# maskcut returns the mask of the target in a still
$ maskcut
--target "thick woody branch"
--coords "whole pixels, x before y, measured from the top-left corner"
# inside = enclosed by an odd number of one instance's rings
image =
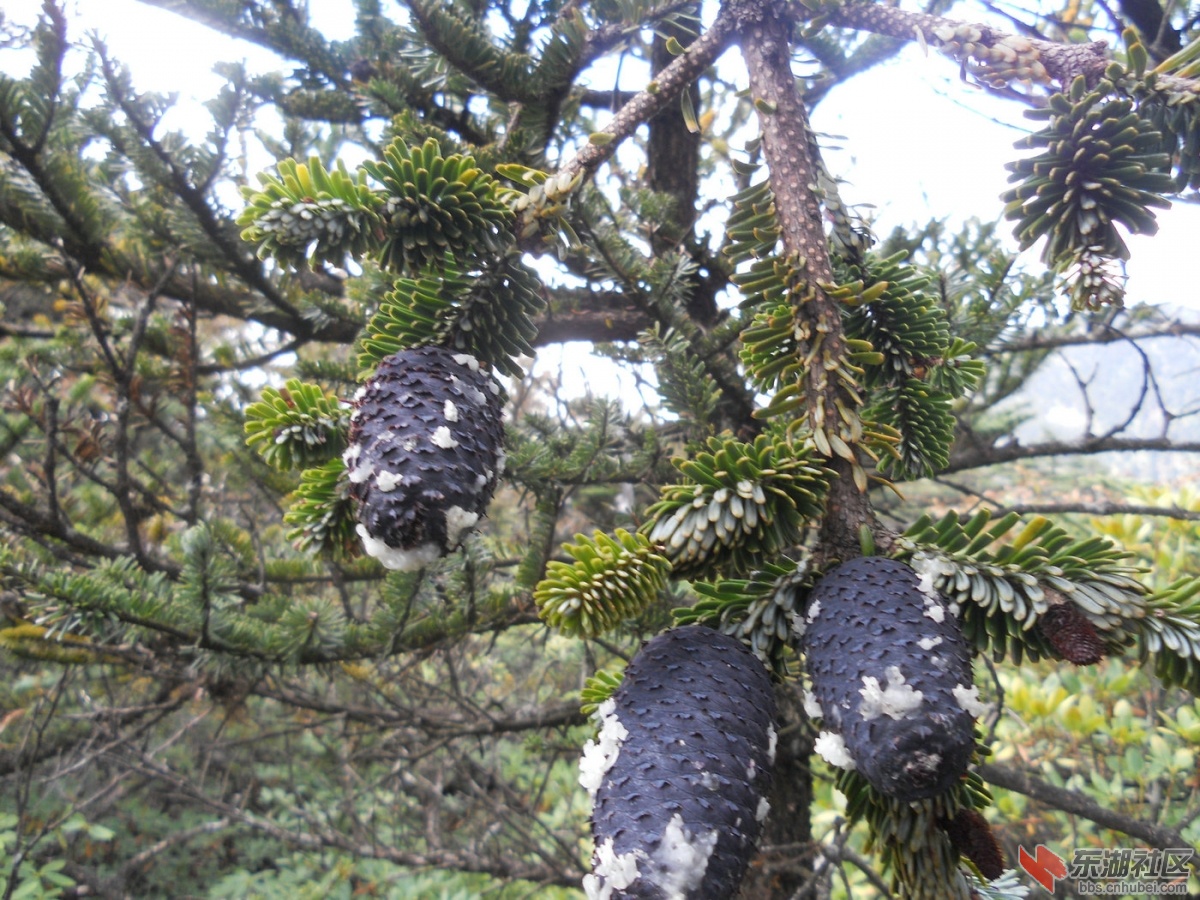
[[[1107,328],[1098,332],[1067,334],[1043,334],[1036,332],[1013,339],[996,348],[1000,352],[1029,352],[1055,349],[1068,346],[1108,344],[1122,341],[1135,342],[1159,338],[1200,337],[1200,323],[1170,321],[1126,331],[1115,328]]]
[[[1099,517],[1131,515],[1149,517],[1159,517],[1184,521],[1200,521],[1200,510],[1191,510],[1177,505],[1165,506],[1108,500],[1089,502],[1006,503],[966,484],[940,477],[937,482],[961,493],[965,496],[980,500],[994,508],[995,514],[999,516],[1014,512],[1023,516],[1032,514],[1045,515],[1080,514]]]
[[[741,45],[748,69],[751,94],[758,110],[763,139],[763,152],[768,165],[785,254],[803,259],[811,283],[832,283],[833,276],[819,199],[809,185],[816,184],[817,166],[808,153],[808,115],[791,70],[790,24],[779,12],[773,3],[752,3],[738,8],[759,15],[743,26]],[[825,313],[834,312],[832,323],[841,321],[831,303],[818,296],[816,319],[828,318]]]
[[[1116,502],[1082,503],[1058,503],[1001,505],[998,510],[1001,515],[1012,511],[1022,515],[1035,514],[1045,515],[1082,514],[1093,516],[1119,516],[1132,515],[1148,517],[1159,517],[1184,521],[1200,521],[1200,510],[1190,510],[1176,506],[1164,507],[1142,504],[1128,504]]]
[[[796,298],[796,318],[811,336],[811,344],[800,351],[811,355],[805,374],[805,394],[809,424],[814,432],[836,433],[839,410],[855,410],[860,400],[835,371],[847,355],[839,307],[820,286],[834,281],[820,202],[812,186],[817,183],[817,161],[810,157],[808,115],[791,68],[791,23],[785,14],[785,5],[765,0],[752,0],[729,6],[739,20],[741,49],[748,68],[750,89],[759,116],[764,157],[768,166],[784,254],[802,264],[807,284]],[[828,463],[838,474],[831,485],[821,543],[824,552],[834,559],[859,555],[861,526],[875,529],[876,521],[866,496],[854,483],[852,462],[835,454]]]

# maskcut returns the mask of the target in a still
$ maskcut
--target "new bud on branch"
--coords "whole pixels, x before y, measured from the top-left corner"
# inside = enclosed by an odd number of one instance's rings
[[[776,735],[774,728],[775,704],[771,681],[761,662],[736,639],[702,626],[677,628],[650,641],[627,667],[622,685],[597,711],[602,726],[597,740],[588,742],[580,766],[580,781],[593,798],[594,871],[583,882],[589,899],[640,898],[644,900],[701,900],[734,897],[748,865],[769,806],[766,797],[771,781]]]
[[[954,616],[937,593],[904,564],[881,556],[850,560],[830,570],[811,591],[802,645],[813,687],[810,712],[821,717],[824,728],[815,746],[828,762],[846,768],[855,768],[882,794],[905,801],[934,797],[950,788],[965,772],[974,748],[974,717],[984,708],[972,683],[971,652]]]
[[[472,357],[432,345],[403,350],[384,359],[356,396],[348,447],[343,457],[351,486],[349,491],[358,504],[358,531],[367,553],[393,569],[416,569],[431,563],[460,545],[462,539],[484,514],[504,465],[501,385]]]

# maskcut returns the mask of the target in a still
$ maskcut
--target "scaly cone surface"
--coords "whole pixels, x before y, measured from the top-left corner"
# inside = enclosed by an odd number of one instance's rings
[[[473,357],[433,346],[405,349],[384,359],[356,396],[348,447],[343,457],[347,469],[351,496],[358,502],[358,531],[367,553],[392,569],[413,570],[429,564],[459,546],[463,537],[482,517],[504,466],[501,385]]]
[[[846,768],[855,768],[882,794],[907,802],[937,796],[952,786],[965,772],[974,747],[974,718],[981,705],[972,682],[971,649],[944,600],[907,565],[881,556],[850,560],[833,568],[817,583],[810,595],[802,645],[815,699],[824,728],[815,747],[828,762]]]
[[[600,736],[585,747],[579,780],[593,797],[594,872],[583,879],[588,898],[639,898],[643,900],[703,900],[734,897],[752,857],[768,804],[775,744],[775,704],[771,681],[761,662],[738,640],[705,627],[687,626],[652,639],[627,667],[622,685],[597,711],[601,724]]]

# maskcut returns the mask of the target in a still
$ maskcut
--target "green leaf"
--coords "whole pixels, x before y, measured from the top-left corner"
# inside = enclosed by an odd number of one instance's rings
[[[1123,562],[1130,555],[1105,538],[1074,540],[1060,527],[1040,516],[1026,521],[1012,513],[988,527],[991,512],[982,510],[969,517],[951,511],[936,522],[926,515],[913,524],[899,540],[900,555],[951,605],[968,639],[997,659],[1010,658],[1019,663],[1022,658],[1060,657],[1049,636],[1037,625],[1053,604],[1069,603],[1091,624],[1108,652],[1119,652],[1147,627],[1147,588],[1134,577],[1140,570]]]
[[[846,796],[846,816],[850,824],[865,820],[869,830],[867,850],[878,850],[885,869],[891,873],[894,888],[900,896],[957,898],[967,900],[972,894],[960,867],[960,856],[945,829],[945,823],[952,821],[961,810],[985,810],[991,803],[991,794],[974,770],[943,795],[922,801],[904,802],[880,794],[855,770],[837,769],[835,786]],[[989,752],[976,734],[975,761],[985,760]]]
[[[581,712],[587,716],[591,716],[602,703],[612,696],[623,681],[623,674],[606,670],[599,670],[587,679],[580,692],[581,706]]]
[[[374,231],[379,222],[377,213],[383,201],[367,186],[363,173],[352,179],[341,161],[332,173],[314,156],[305,165],[288,158],[277,165],[278,175],[259,174],[261,189],[241,188],[247,205],[236,221],[242,228],[242,239],[255,245],[260,258],[273,257],[282,263],[296,266],[327,261],[340,267],[348,257],[359,258],[375,245]]]
[[[701,129],[696,113],[691,96],[690,91],[685,90],[680,93],[681,101],[681,108],[685,124],[689,132],[695,134],[700,133]]]
[[[713,582],[696,581],[692,586],[701,599],[691,606],[673,610],[675,625],[704,625],[742,639],[756,655],[783,677],[786,673],[790,649],[798,635],[796,616],[803,611],[812,581],[808,557],[797,560],[785,558],[780,562],[764,561],[761,569],[744,579],[724,579]]]
[[[931,477],[948,465],[950,448],[954,435],[955,422],[949,394],[934,390],[922,380],[910,378],[899,386],[876,391],[872,396],[873,402],[863,413],[863,419],[878,428],[893,430],[901,436],[892,456],[883,457],[879,469],[889,476],[907,478]]]

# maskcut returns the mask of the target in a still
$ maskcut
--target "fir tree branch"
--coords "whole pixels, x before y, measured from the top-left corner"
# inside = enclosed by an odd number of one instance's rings
[[[615,112],[638,96],[638,92],[629,90],[602,90],[589,88],[583,91],[578,97],[578,102],[584,106],[599,109],[606,109]]]
[[[904,41],[923,39],[928,46],[940,46],[943,42],[937,33],[946,29],[955,30],[961,27],[975,27],[983,33],[978,43],[989,47],[1009,37],[1006,33],[987,25],[974,25],[940,16],[902,10],[868,3],[850,2],[840,6],[831,13],[830,20],[835,25],[889,36]],[[1107,43],[1100,41],[1084,44],[1070,44],[1031,39],[1049,75],[1064,86],[1081,73],[1091,81],[1099,77],[1108,65]]]
[[[130,470],[131,457],[134,450],[130,427],[134,406],[132,394],[134,371],[150,314],[157,301],[159,285],[142,299],[125,351],[124,366],[112,372],[117,391],[114,449],[116,474],[113,494],[124,521],[128,546],[141,564],[148,556],[142,541],[140,524],[146,515],[145,505],[134,503],[133,490],[134,483]],[[174,266],[168,263],[165,272],[170,273]],[[138,491],[144,497],[151,492],[142,489]],[[78,281],[77,288],[82,294],[83,285]]]
[[[89,188],[77,176],[86,167],[81,163],[73,170],[55,166],[45,153],[50,134],[58,124],[62,87],[62,61],[67,49],[65,16],[57,6],[47,2],[45,9],[54,35],[53,86],[43,99],[46,105],[38,134],[31,139],[19,132],[16,119],[0,115],[0,138],[6,154],[25,172],[41,192],[68,233],[49,233],[37,228],[39,239],[53,246],[69,247],[83,258],[88,268],[97,267],[108,248],[104,240],[108,223],[102,221],[92,197],[70,196],[70,188],[84,195]],[[5,208],[4,216],[19,234],[35,222],[16,208]]]
[[[113,875],[105,880],[106,884],[124,885],[125,881],[135,874],[137,870],[173,847],[189,842],[195,838],[216,833],[228,829],[231,823],[231,818],[223,817],[172,833],[128,858]]]
[[[287,59],[292,59],[320,73],[340,88],[345,88],[345,67],[320,32],[308,25],[307,17],[289,3],[253,4],[251,10],[262,15],[261,24],[248,24],[245,4],[232,4],[211,0],[138,0],[144,4],[166,10],[202,24],[218,32],[265,48]],[[274,21],[269,21],[268,16],[274,16]]]
[[[847,55],[837,42],[828,38],[823,32],[809,37],[800,39],[800,43],[814,55],[822,65],[827,70],[805,94],[806,101],[811,109],[824,98],[829,89],[894,58],[904,46],[904,42],[888,35],[870,35]],[[954,6],[954,0],[930,0],[923,11],[928,14],[939,14]]]
[[[1191,846],[1181,834],[1170,828],[1122,814],[1099,805],[1082,793],[1054,786],[1032,775],[992,763],[986,763],[975,767],[978,774],[990,784],[1028,796],[1053,809],[1080,816],[1107,828],[1135,837],[1158,849],[1177,849]]]
[[[55,335],[55,331],[31,326],[26,326],[0,322],[0,337],[11,337],[35,340],[51,340]]]
[[[188,354],[184,362],[187,393],[182,435],[179,444],[184,453],[187,476],[185,520],[189,526],[194,526],[199,519],[205,469],[198,442],[198,420],[200,407],[198,365],[200,350],[198,335],[198,313],[196,305],[192,303],[185,308],[188,328]],[[163,434],[173,435],[173,429],[163,428]],[[161,422],[161,418],[155,415],[154,420],[157,425]]]
[[[998,515],[1013,512],[1023,515],[1032,514],[1057,515],[1064,514],[1082,514],[1094,516],[1122,516],[1127,515],[1159,517],[1188,521],[1200,521],[1200,511],[1190,510],[1175,506],[1165,507],[1141,504],[1131,504],[1116,502],[1082,503],[1008,504],[997,504]]]
[[[567,303],[565,309],[550,310],[537,322],[538,334],[531,343],[535,347],[577,340],[596,342],[632,341],[655,321],[645,310],[629,307],[624,293],[612,292],[614,306],[606,308],[603,302],[596,303],[595,295],[586,290],[577,293],[591,295],[586,298],[586,307]],[[563,291],[554,291],[556,297]]]
[[[1030,514],[1050,515],[1069,514],[1081,514],[1095,516],[1106,516],[1129,515],[1159,517],[1188,521],[1200,521],[1200,510],[1191,510],[1177,506],[1160,506],[1117,501],[1080,502],[1068,503],[1003,503],[965,484],[940,477],[934,480],[967,496],[982,501],[995,510],[997,518],[1012,512],[1024,516]]]
[[[475,721],[450,718],[425,709],[420,703],[407,708],[355,706],[342,701],[333,701],[307,692],[301,687],[288,684],[268,685],[253,690],[256,695],[271,699],[295,708],[336,716],[380,728],[417,727],[441,740],[504,734],[516,734],[548,728],[572,727],[586,724],[589,719],[580,712],[578,699],[546,705],[527,715],[517,713],[495,716],[480,710]]]
[[[113,444],[115,460],[115,480],[110,482],[99,474],[96,467],[86,463],[64,446],[60,448],[64,457],[70,460],[78,471],[110,493],[122,513],[129,550],[142,564],[148,564],[148,557],[141,542],[140,523],[153,510],[173,514],[174,510],[146,486],[133,478],[130,469],[132,447],[130,435],[131,417],[136,405],[169,438],[180,444],[180,438],[171,427],[142,409],[134,396],[134,380],[137,361],[150,317],[162,290],[174,272],[174,264],[169,259],[156,284],[142,297],[124,351],[120,353],[110,342],[107,325],[98,316],[96,298],[86,284],[79,269],[66,262],[71,281],[117,391],[115,434]],[[52,494],[50,508],[51,517],[58,518],[58,510]],[[48,429],[47,440],[58,443],[58,436]]]
[[[20,501],[10,491],[0,489],[0,510],[7,514],[8,526],[47,547],[57,558],[77,563],[90,558],[117,559],[128,554],[128,549],[112,546],[81,533],[65,522],[57,521],[48,513],[31,504]],[[180,571],[166,566],[151,565],[149,571]],[[55,542],[59,542],[69,550],[82,555],[78,558],[55,546]]]
[[[969,23],[936,15],[902,10],[896,7],[867,2],[847,2],[829,12],[829,21],[835,25],[892,37],[904,41],[919,41],[931,47],[940,47],[944,42],[939,33],[970,29],[977,30],[981,35],[975,43],[990,48],[1015,36],[988,25]],[[1105,40],[1080,44],[1029,38],[1035,52],[1050,78],[1065,87],[1081,74],[1092,84],[1100,78],[1111,61]],[[1155,92],[1195,94],[1200,91],[1200,80],[1159,73],[1152,88]],[[806,18],[811,14],[802,6],[792,6]]]
[[[189,303],[193,302],[207,314],[255,322],[269,329],[291,334],[298,333],[310,340],[346,344],[355,341],[362,323],[348,318],[326,317],[319,323],[292,315],[276,308],[258,291],[245,288],[240,283],[205,277],[193,277],[199,264],[187,263],[178,266],[162,289],[164,295]],[[157,257],[140,255],[120,256],[105,245],[84,245],[72,238],[63,238],[60,233],[40,232],[22,218],[9,218],[17,210],[0,206],[0,221],[56,250],[55,258],[47,259],[46,266],[46,281],[70,278],[72,270],[82,267],[88,274],[104,276],[129,283],[144,290],[150,290],[162,275],[162,270],[148,266]],[[21,326],[0,325],[0,335],[11,332],[19,336],[41,337],[32,331],[17,331]]]
[[[637,93],[598,134],[605,138],[590,142],[558,170],[564,179],[569,180],[579,173],[591,174],[614,154],[622,141],[634,133],[637,128],[676,101],[680,93],[725,51],[733,37],[734,23],[726,7],[722,9],[709,29],[659,74],[648,89]]]
[[[309,343],[309,338],[303,337],[296,337],[271,351],[251,357],[245,358],[229,364],[212,363],[198,364],[195,368],[195,375],[200,376],[215,375],[262,368],[268,365],[279,357],[294,353],[298,351]]]
[[[57,421],[60,402],[57,396],[50,395],[45,398],[44,430],[46,437],[46,450],[43,467],[43,475],[46,486],[48,513],[55,526],[60,526],[62,518],[58,495],[58,483],[56,465],[58,438],[58,426]]]
[[[785,255],[802,258],[810,284],[834,282],[834,278],[819,199],[809,185],[816,183],[817,164],[808,153],[809,120],[791,69],[790,27],[782,15],[782,5],[760,0],[752,0],[734,7],[741,18],[740,42],[749,73],[750,92],[758,110],[763,139],[763,153],[768,166]],[[828,326],[841,319],[836,310],[827,308],[816,315],[818,323]]]
[[[474,41],[464,39],[464,33],[475,24],[460,19],[455,9],[437,0],[404,0],[404,5],[429,45],[452,66],[481,87],[505,102],[528,104],[539,100],[539,93],[532,77],[531,57],[496,46],[480,31]],[[455,20],[455,33],[451,36],[450,20]]]
[[[0,751],[0,778],[19,772],[30,772],[40,763],[57,758],[71,758],[78,751],[86,749],[95,739],[95,725],[101,721],[112,730],[138,723],[152,715],[156,722],[163,716],[177,710],[187,702],[189,695],[185,692],[170,696],[177,684],[173,679],[163,681],[154,698],[146,704],[118,709],[102,709],[90,715],[71,717],[68,728],[43,735],[31,742],[22,740],[13,750],[7,744]]]
[[[83,217],[78,208],[62,191],[63,184],[47,170],[38,152],[24,142],[8,120],[0,117],[0,136],[8,146],[8,152],[37,186],[65,227],[66,234],[45,232],[39,229],[34,236],[45,243],[62,248],[73,257],[79,259],[88,270],[104,269],[107,247],[90,223]],[[34,231],[28,218],[20,215],[20,211],[14,208],[3,210],[4,222],[18,232]]]
[[[818,354],[804,372],[808,424],[814,432],[831,429],[840,409],[855,411],[861,400],[834,371],[848,358],[840,310],[820,285],[835,283],[820,202],[811,186],[818,182],[817,162],[809,156],[809,119],[791,68],[790,23],[784,12],[793,5],[763,0],[750,0],[726,7],[739,21],[739,42],[748,68],[750,88],[763,134],[763,153],[767,164],[785,258],[797,259],[807,281],[808,294],[794,298],[797,319],[823,340]],[[860,525],[875,529],[877,523],[865,493],[855,485],[851,461],[835,454],[829,462],[837,475],[830,485],[823,528],[823,551],[841,559],[859,554]]]
[[[824,843],[820,845],[820,853],[829,862],[825,865],[848,863],[854,865],[864,876],[883,900],[895,900],[887,883],[872,866],[871,861],[863,857],[847,846],[845,838],[849,836],[849,829],[839,834],[839,840],[832,843]],[[817,896],[815,883],[811,890],[806,887],[805,892],[795,900],[808,900]],[[814,873],[814,882],[818,881],[822,874],[819,866]],[[832,879],[832,870],[828,878]]]
[[[647,146],[646,177],[650,189],[670,196],[674,202],[674,215],[651,234],[652,252],[656,254],[673,249],[691,234],[694,219],[697,214],[698,182],[698,168],[701,136],[698,130],[693,131],[682,116],[667,110],[649,121],[649,138]],[[660,27],[653,38],[651,49],[651,75],[656,78],[675,59],[667,38],[685,48],[693,42],[693,36],[688,29],[676,25]],[[708,302],[699,304],[689,303],[689,311],[700,324],[708,325],[718,312],[711,297]],[[694,109],[700,101],[698,85],[694,82],[687,86],[688,101]]]
[[[383,846],[374,841],[359,841],[324,824],[310,820],[304,829],[290,829],[239,804],[231,803],[209,794],[165,763],[146,752],[129,747],[136,769],[145,776],[170,786],[177,792],[193,802],[287,845],[308,850],[341,850],[360,858],[385,860],[401,865],[421,868],[432,867],[469,872],[480,872],[507,879],[519,879],[566,886],[576,886],[582,874],[573,866],[535,866],[520,860],[507,858],[491,859],[466,851],[457,852],[432,848],[425,852]]]

